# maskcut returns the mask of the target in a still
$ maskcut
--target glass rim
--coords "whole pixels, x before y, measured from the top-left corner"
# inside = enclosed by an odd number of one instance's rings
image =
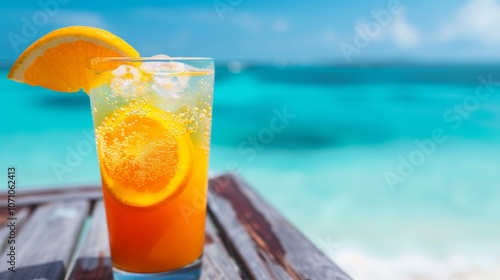
[[[153,57],[87,57],[86,59],[90,61],[106,61],[129,62],[134,62],[155,61],[214,61],[214,58],[208,57],[190,57],[186,56],[178,57],[157,57],[151,56]]]

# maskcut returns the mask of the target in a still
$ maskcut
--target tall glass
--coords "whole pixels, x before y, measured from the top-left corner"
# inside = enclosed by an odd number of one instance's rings
[[[214,60],[207,58],[170,58],[165,56],[146,58],[93,58],[88,60],[88,79],[91,86],[87,91],[90,97],[100,166],[111,253],[115,279],[132,279],[157,277],[153,279],[176,279],[180,276],[184,279],[198,279],[200,272],[203,246],[211,123],[214,74]]]

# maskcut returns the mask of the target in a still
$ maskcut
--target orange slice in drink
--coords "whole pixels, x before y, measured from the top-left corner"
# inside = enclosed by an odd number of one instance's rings
[[[10,70],[8,77],[13,80],[31,85],[35,85],[54,90],[64,92],[76,92],[83,88],[88,92],[87,66],[86,59],[92,57],[138,57],[139,53],[125,41],[110,32],[97,28],[82,26],[72,26],[55,30],[42,37],[27,48],[19,57]]]
[[[131,206],[142,207],[151,206],[173,198],[182,191],[188,182],[191,170],[192,143],[185,125],[173,115],[146,104],[133,103],[110,114],[96,130],[98,148],[103,184],[118,201]]]

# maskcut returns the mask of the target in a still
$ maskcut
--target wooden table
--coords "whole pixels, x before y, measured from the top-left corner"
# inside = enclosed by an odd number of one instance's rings
[[[16,194],[16,208],[14,217],[9,215],[6,195],[0,196],[0,279],[17,279],[21,280],[36,279],[84,279],[105,280],[112,279],[112,269],[109,254],[107,231],[100,187],[75,188],[34,191]],[[351,278],[340,269],[277,212],[239,178],[229,174],[210,179],[208,199],[209,214],[207,218],[202,274],[201,279],[221,280],[250,279],[321,279],[346,280]],[[10,247],[15,239],[15,272],[8,271]],[[11,231],[9,227],[15,221],[16,232],[14,238],[9,238]]]

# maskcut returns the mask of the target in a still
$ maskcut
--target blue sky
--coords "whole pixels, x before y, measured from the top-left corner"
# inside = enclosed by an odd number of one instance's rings
[[[366,0],[351,1],[331,0],[301,1],[212,0],[204,1],[122,1],[118,2],[90,0],[40,0],[36,1],[1,1],[0,6],[0,36],[0,61],[12,61],[33,41],[54,29],[70,25],[88,25],[106,29],[122,37],[132,45],[144,56],[162,53],[174,56],[211,56],[220,61],[234,60],[285,63],[329,62],[336,63],[389,62],[500,62],[500,0]]]

